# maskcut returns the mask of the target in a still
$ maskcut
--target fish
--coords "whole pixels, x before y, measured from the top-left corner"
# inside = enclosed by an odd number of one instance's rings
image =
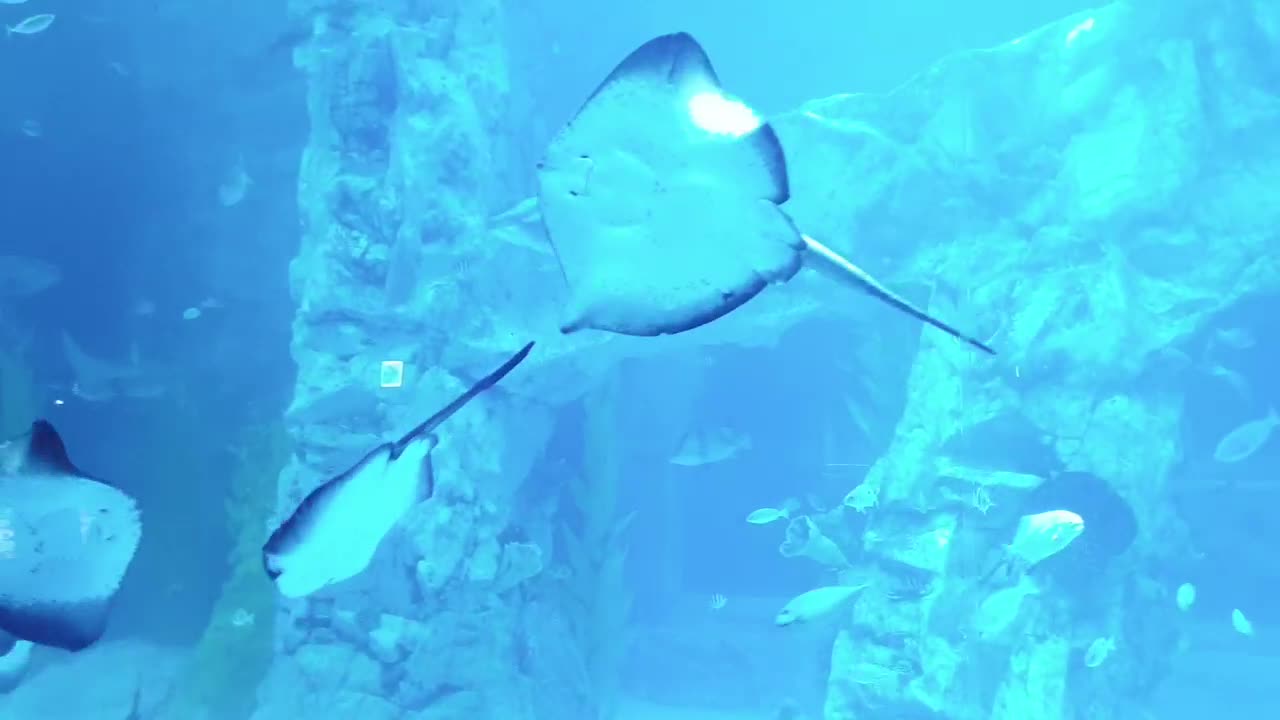
[[[0,562],[0,630],[33,643],[77,652],[94,644],[104,632],[112,604],[140,543],[142,526],[136,499],[108,482],[82,471],[71,461],[61,436],[47,420],[36,420],[28,432],[0,446],[0,521],[8,531],[7,552]]]
[[[62,277],[60,269],[51,263],[35,258],[11,255],[0,255],[0,298],[12,298],[25,297],[39,293],[59,283]]]
[[[252,177],[247,173],[243,156],[239,156],[229,175],[219,186],[217,192],[220,205],[224,207],[232,207],[239,204],[245,197],[253,182]]]
[[[1023,563],[1029,568],[1062,551],[1083,534],[1085,527],[1083,518],[1078,514],[1069,510],[1052,510],[1024,516],[1020,519],[1014,539],[1007,548],[1009,554]]]
[[[1175,602],[1179,610],[1185,612],[1189,610],[1195,602],[1197,593],[1195,585],[1191,583],[1183,583],[1176,590]]]
[[[1139,533],[1138,518],[1131,505],[1104,479],[1092,473],[1068,471],[1056,473],[1044,479],[1039,486],[1029,491],[1018,504],[1020,514],[1032,514],[1060,509],[1068,510],[1089,520],[1089,532],[1080,536],[1045,561],[1038,571],[1051,574],[1070,584],[1087,585],[1133,545]]]
[[[1240,634],[1246,636],[1254,636],[1254,629],[1251,623],[1241,610],[1233,608],[1231,617],[1233,629]]]
[[[988,640],[1002,635],[1017,618],[1027,597],[1041,595],[1041,589],[1037,582],[1023,574],[1014,585],[996,590],[985,597],[973,612],[970,622],[978,637]]]
[[[30,665],[33,643],[8,636],[0,644],[0,694],[11,692],[21,683]]]
[[[1089,668],[1096,668],[1103,664],[1116,647],[1115,641],[1113,637],[1101,637],[1094,640],[1087,648],[1084,657],[1084,665]]]
[[[151,376],[151,372],[143,366],[140,351],[136,344],[131,345],[129,359],[127,364],[106,360],[89,355],[65,330],[62,334],[62,345],[64,356],[74,375],[70,390],[73,395],[89,402],[105,402],[123,398],[140,399],[158,397],[167,393],[167,387]]]
[[[1230,386],[1236,394],[1245,399],[1251,396],[1250,388],[1248,380],[1240,373],[1220,365],[1216,364],[1207,369],[1210,375],[1221,379]]]
[[[1268,442],[1277,426],[1280,426],[1280,415],[1272,407],[1266,416],[1243,424],[1231,431],[1220,440],[1214,451],[1214,459],[1221,463],[1234,463],[1242,461],[1250,457]]]
[[[552,139],[536,169],[538,208],[569,292],[560,332],[571,333],[588,328],[635,337],[679,334],[714,321],[748,302],[769,285],[786,283],[804,267],[812,268],[945,332],[988,354],[994,349],[921,310],[832,249],[800,231],[781,206],[791,197],[785,154],[775,130],[748,105],[724,92],[707,53],[690,34],[676,33],[652,38],[623,59]]]
[[[672,464],[688,467],[694,467],[722,462],[733,458],[750,449],[752,445],[750,437],[737,433],[727,427],[713,430],[697,430],[686,435],[675,455],[668,460]]]
[[[49,28],[56,18],[54,14],[45,13],[31,16],[26,18],[14,25],[10,26],[6,26],[6,36],[15,34],[24,35],[33,35],[44,31]]]
[[[282,595],[293,599],[308,596],[326,587],[358,575],[367,568],[381,542],[411,508],[434,495],[434,479],[429,455],[438,442],[433,431],[483,391],[494,386],[527,357],[534,345],[531,341],[493,372],[397,440],[375,447],[353,466],[313,489],[270,535],[261,550],[264,571]]]
[[[746,522],[751,524],[762,525],[771,523],[781,519],[788,519],[790,514],[787,510],[776,508],[761,508],[751,512],[746,518]]]
[[[775,618],[775,625],[780,627],[808,623],[829,615],[841,607],[856,594],[867,586],[863,585],[851,585],[829,586],[812,589],[793,598],[779,611]]]
[[[999,561],[985,574],[984,581],[988,582],[994,580],[999,583],[1021,578],[1033,567],[1066,549],[1084,532],[1084,520],[1080,515],[1070,510],[1058,509],[1021,516],[1014,537],[1010,543],[1004,547]]]
[[[1256,344],[1256,338],[1253,333],[1244,328],[1232,327],[1232,328],[1215,329],[1211,344],[1220,344],[1236,350],[1245,350],[1253,348]]]

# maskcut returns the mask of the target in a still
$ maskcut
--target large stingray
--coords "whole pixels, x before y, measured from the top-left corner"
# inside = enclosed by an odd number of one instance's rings
[[[23,436],[0,444],[0,642],[12,638],[77,651],[93,645],[105,631],[110,608],[141,540],[141,523],[135,499],[114,486],[78,469],[70,460],[61,437],[49,422],[39,419]]]
[[[553,245],[570,292],[569,317],[560,329],[567,333],[588,327],[637,337],[679,333],[709,323],[747,302],[769,284],[787,282],[805,265],[814,268],[991,354],[991,347],[920,310],[836,252],[799,231],[780,206],[790,197],[784,152],[773,129],[744,104],[724,94],[707,54],[690,34],[678,33],[651,39],[621,62],[552,141],[538,169],[538,205],[547,234]]]

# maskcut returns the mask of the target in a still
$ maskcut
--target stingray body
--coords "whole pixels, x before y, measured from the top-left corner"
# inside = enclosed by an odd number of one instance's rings
[[[74,651],[84,649],[98,640],[106,628],[108,613],[141,539],[140,516],[134,499],[112,485],[80,470],[70,461],[64,443],[52,425],[40,419],[25,434],[0,445],[0,630],[18,639]]]
[[[382,540],[412,507],[432,496],[434,485],[429,454],[438,442],[433,430],[478,395],[498,382],[527,357],[534,343],[528,344],[493,372],[396,441],[376,446],[352,467],[319,485],[271,535],[262,550],[264,569],[282,595],[295,598],[307,596],[330,585],[358,575],[368,566]]]
[[[689,34],[679,33],[651,39],[621,62],[551,142],[538,169],[538,205],[570,292],[568,317],[561,328],[564,333],[591,328],[640,337],[680,333],[715,320],[747,302],[770,284],[785,283],[806,265],[992,354],[991,348],[922,311],[845,258],[799,230],[781,207],[790,195],[785,155],[774,129],[745,104],[724,93],[706,52]]]

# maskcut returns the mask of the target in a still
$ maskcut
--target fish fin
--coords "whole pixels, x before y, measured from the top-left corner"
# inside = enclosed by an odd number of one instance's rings
[[[0,605],[0,628],[14,635],[37,644],[58,648],[74,652],[84,650],[100,639],[105,631],[112,598],[85,599],[72,603],[45,603],[20,606]]]
[[[70,460],[64,443],[59,434],[47,420],[39,419],[32,423],[29,433],[29,443],[26,464],[29,468],[58,475],[85,476]]]
[[[896,309],[944,332],[987,354],[996,355],[996,351],[987,344],[968,334],[964,333],[916,306],[898,294],[889,289],[872,276],[842,256],[811,237],[803,235],[803,239],[808,249],[805,259],[807,265],[820,272],[883,302]]]
[[[729,99],[722,90],[718,76],[706,52],[690,34],[681,32],[656,37],[635,50],[616,66],[579,110],[576,121],[597,111],[642,100],[663,103],[637,109],[664,111],[669,116],[657,118],[672,124],[667,130],[701,130],[714,133],[718,119],[728,121],[733,110],[729,105],[721,107],[725,117],[698,118],[696,109],[689,104],[706,95]],[[755,127],[731,144],[704,146],[706,150],[723,160],[733,161],[740,174],[732,179],[778,205],[789,200],[789,185],[783,149],[772,127],[766,123],[756,122]],[[631,119],[633,123],[642,124],[653,118],[654,112]],[[638,89],[648,97],[635,98]],[[744,105],[739,104],[741,111],[752,112]]]

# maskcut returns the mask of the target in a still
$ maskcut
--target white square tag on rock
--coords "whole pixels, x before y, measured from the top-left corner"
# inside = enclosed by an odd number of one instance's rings
[[[403,361],[395,360],[385,360],[381,362],[380,375],[380,386],[383,388],[398,388],[403,385],[404,375],[404,365]]]

